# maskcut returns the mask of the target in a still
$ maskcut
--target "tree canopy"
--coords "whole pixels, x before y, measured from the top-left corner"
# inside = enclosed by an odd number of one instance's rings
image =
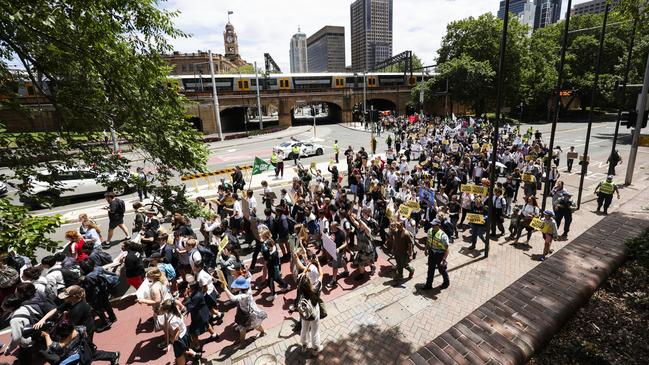
[[[160,9],[156,0],[126,0],[120,1],[98,0],[87,2],[68,0],[15,0],[0,2],[0,80],[0,96],[0,108],[13,109],[29,118],[32,110],[17,102],[14,96],[20,82],[30,82],[53,109],[57,133],[8,135],[0,132],[0,163],[9,168],[10,173],[0,173],[0,181],[6,181],[23,196],[30,196],[29,179],[34,176],[54,184],[54,177],[62,168],[82,165],[90,166],[100,173],[129,170],[134,158],[146,161],[158,180],[167,183],[175,172],[199,171],[204,169],[207,153],[200,136],[186,121],[186,101],[167,81],[169,67],[160,56],[172,50],[167,40],[187,35],[174,27],[172,21],[175,13]],[[130,146],[133,154],[120,156],[102,143],[102,132],[113,129],[121,142]],[[35,246],[36,237],[28,240],[0,242],[0,249],[5,250],[10,243],[21,248],[21,252],[29,253]],[[3,225],[24,222],[23,213],[5,214],[4,209],[0,216]],[[9,68],[11,63],[18,63],[21,70],[18,74]],[[0,119],[0,131],[5,130]]]

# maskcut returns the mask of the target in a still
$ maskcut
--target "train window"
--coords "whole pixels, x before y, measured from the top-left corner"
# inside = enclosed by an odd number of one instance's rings
[[[249,84],[248,81],[244,81],[244,88],[247,89],[249,88]]]
[[[243,88],[243,81],[239,80],[238,83],[238,88],[241,89]]]
[[[27,94],[30,95],[35,95],[35,90],[33,86],[27,86]]]

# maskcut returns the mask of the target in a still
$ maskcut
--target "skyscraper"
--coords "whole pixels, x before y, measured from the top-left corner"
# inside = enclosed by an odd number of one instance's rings
[[[302,33],[298,26],[298,32],[292,36],[290,44],[290,69],[291,73],[304,73],[308,72],[307,60],[307,49],[306,34]]]
[[[309,37],[307,41],[308,67],[309,72],[345,72],[345,40],[344,27],[340,26],[325,26]]]
[[[559,21],[561,13],[562,0],[535,0],[536,7],[535,11],[534,20],[534,29],[542,28],[547,25],[555,23]]]
[[[575,5],[571,11],[571,15],[595,14],[604,12],[607,0],[592,0],[586,2]],[[611,3],[611,10],[615,6],[619,5],[620,0],[613,0]]]
[[[371,69],[378,63],[392,56],[393,7],[393,0],[357,0],[350,5],[351,19],[351,29],[352,71],[363,71]]]
[[[531,31],[534,26],[535,10],[536,8],[533,0],[514,0],[510,2],[509,12],[515,14],[518,18],[521,23],[529,25]],[[499,19],[504,19],[504,13],[505,1],[500,1],[500,5],[499,10],[497,15]]]

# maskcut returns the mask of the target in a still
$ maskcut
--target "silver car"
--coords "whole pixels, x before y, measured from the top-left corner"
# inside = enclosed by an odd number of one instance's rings
[[[60,186],[54,187],[50,183],[34,178],[30,179],[30,184],[29,195],[48,195],[53,196],[55,188],[62,190],[60,196],[66,198],[82,196],[95,195],[111,190],[117,195],[121,195],[125,194],[131,190],[128,184],[124,181],[116,174],[101,175],[97,172],[89,168],[62,168],[57,175],[56,179]],[[100,181],[105,181],[105,183],[99,182]]]

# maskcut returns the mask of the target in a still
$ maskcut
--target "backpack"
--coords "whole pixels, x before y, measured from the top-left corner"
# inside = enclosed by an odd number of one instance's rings
[[[215,261],[216,256],[215,255],[209,248],[199,244],[196,247],[201,256],[201,260],[202,260],[206,267],[212,268],[216,266],[216,259]],[[169,279],[168,276],[167,279]],[[174,275],[175,277],[175,272]]]
[[[315,309],[310,300],[306,298],[302,298],[298,304],[297,308],[300,315],[303,319],[308,320],[313,320],[314,318],[314,313]]]
[[[49,283],[46,278],[40,277],[35,283],[41,284],[45,287],[44,292],[46,298],[51,301],[54,302],[58,299],[58,294],[57,290],[56,285],[53,286],[49,284]]]
[[[176,272],[174,268],[171,264],[165,263],[160,263],[159,262],[158,267],[165,275],[168,281],[173,281],[176,277]]]
[[[91,341],[88,337],[86,332],[84,331],[80,333],[81,337],[79,345],[79,365],[91,365],[93,362],[93,358],[96,351],[96,347]]]
[[[108,253],[102,250],[94,250],[89,256],[90,259],[94,262],[96,266],[103,266],[109,264],[113,262],[112,256]]]
[[[49,272],[53,272],[60,271],[63,277],[63,279],[65,287],[68,287],[72,285],[78,285],[81,276],[80,272],[78,268],[58,268],[51,271]]]
[[[118,215],[124,215],[126,207],[124,201],[118,198],[114,198],[117,202],[117,208],[115,213]]]
[[[100,275],[106,282],[109,290],[111,290],[115,288],[119,285],[120,282],[119,277],[117,274],[107,271],[104,270]]]

